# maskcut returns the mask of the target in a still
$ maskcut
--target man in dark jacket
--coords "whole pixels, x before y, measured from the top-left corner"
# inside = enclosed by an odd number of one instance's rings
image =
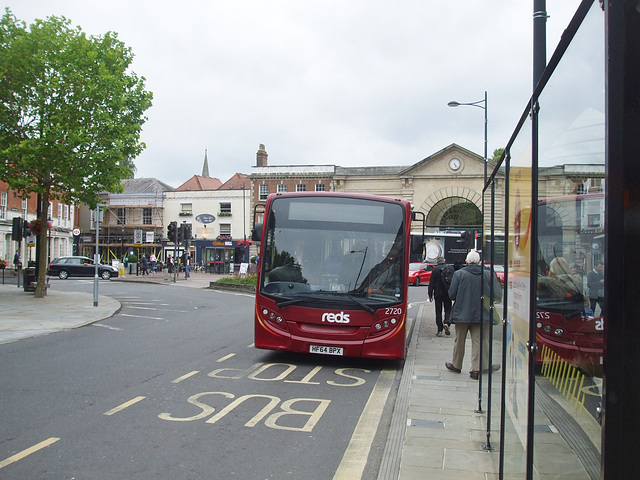
[[[453,267],[444,263],[447,261],[441,256],[437,258],[437,265],[432,271],[428,287],[428,291],[429,301],[431,302],[435,299],[435,310],[437,329],[437,336],[442,336],[443,329],[446,335],[450,335],[451,313],[452,302],[448,294],[449,285],[446,281],[447,276],[446,271],[453,273]],[[444,322],[443,324],[442,311],[444,307]]]
[[[484,328],[483,334],[483,371],[487,370],[489,362],[488,354],[489,346],[490,311],[481,305],[481,292],[489,298],[491,274],[489,270],[485,268],[484,275],[478,252],[473,250],[468,253],[466,260],[467,266],[455,272],[449,290],[449,296],[454,302],[452,309],[452,318],[456,333],[452,362],[446,362],[446,368],[457,373],[461,372],[465,350],[466,334],[470,332],[472,343],[472,353],[470,377],[477,380],[480,372],[480,346],[481,328]],[[500,285],[494,274],[494,300],[501,300],[502,294]],[[492,370],[498,370],[501,365],[492,365]],[[482,279],[484,285],[480,284]]]

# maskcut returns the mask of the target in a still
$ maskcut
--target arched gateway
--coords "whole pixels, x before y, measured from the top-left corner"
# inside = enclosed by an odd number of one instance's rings
[[[468,228],[476,227],[481,228],[482,224],[481,201],[481,195],[477,192],[468,188],[455,186],[449,186],[441,189],[427,197],[417,210],[424,212],[427,217],[427,225],[430,227],[449,228],[458,226]]]

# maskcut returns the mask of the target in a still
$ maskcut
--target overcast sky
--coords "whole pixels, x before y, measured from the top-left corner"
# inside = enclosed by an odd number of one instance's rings
[[[373,165],[411,165],[453,143],[483,155],[484,110],[473,107],[449,108],[448,101],[471,102],[482,100],[488,91],[488,154],[505,145],[532,91],[532,0],[186,0],[180,3],[161,0],[3,0],[17,18],[30,24],[35,17],[64,16],[91,35],[114,31],[135,55],[132,70],[146,79],[146,87],[155,95],[141,136],[147,147],[136,160],[137,177],[154,177],[176,188],[201,170],[207,148],[210,175],[225,182],[236,172],[251,174],[259,144],[265,144],[269,165],[337,165],[345,167]],[[580,0],[547,0],[547,57],[549,59]]]

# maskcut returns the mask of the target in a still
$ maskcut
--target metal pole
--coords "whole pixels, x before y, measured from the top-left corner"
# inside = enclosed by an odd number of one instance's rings
[[[94,257],[94,268],[95,266],[94,275],[93,298],[93,306],[96,307],[98,306],[98,286],[99,270],[98,266],[99,262],[99,208],[99,203],[96,207],[95,215],[96,239]]]
[[[495,218],[495,181],[491,182],[491,230],[492,246],[490,254],[490,261],[491,265],[490,272],[489,297],[490,301],[489,330],[489,350],[488,354],[489,358],[488,366],[487,399],[488,408],[487,415],[486,444],[483,445],[483,450],[495,450],[490,441],[491,431],[491,417],[492,385],[492,381],[493,335],[494,296],[495,296],[494,288],[495,250],[495,230],[494,226]]]
[[[475,413],[484,413],[482,407],[482,397],[483,377],[482,373],[484,361],[483,355],[484,331],[484,327],[483,318],[484,314],[483,307],[485,291],[484,293],[484,255],[486,235],[485,214],[485,191],[487,180],[488,146],[488,140],[487,136],[488,130],[487,99],[487,90],[484,93],[484,142],[483,175],[482,204],[482,247],[481,263],[483,271],[481,277],[481,290],[480,307],[481,317],[480,340],[480,366],[478,392],[478,408]],[[489,364],[489,369],[492,367]],[[492,407],[489,404],[489,409]]]
[[[485,192],[487,177],[488,146],[487,129],[488,122],[487,107],[487,91],[484,92],[484,100],[478,102],[474,105],[484,109],[484,137],[483,176],[482,199],[482,246],[481,264],[482,268],[481,283],[480,310],[480,360],[478,384],[478,407],[474,413],[484,413],[482,406],[483,372],[484,358],[485,353],[483,348],[484,338],[484,298],[485,294],[484,289],[484,254],[486,234],[485,215]],[[483,102],[485,106],[476,105]]]
[[[547,19],[546,4],[546,0],[534,0],[533,4],[533,88],[535,89],[546,67],[546,23]]]

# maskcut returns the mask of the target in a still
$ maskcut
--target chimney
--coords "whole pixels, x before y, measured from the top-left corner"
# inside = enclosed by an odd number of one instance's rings
[[[268,155],[263,144],[259,144],[259,149],[256,156],[257,158],[257,162],[256,166],[259,167],[267,167],[267,161]]]

